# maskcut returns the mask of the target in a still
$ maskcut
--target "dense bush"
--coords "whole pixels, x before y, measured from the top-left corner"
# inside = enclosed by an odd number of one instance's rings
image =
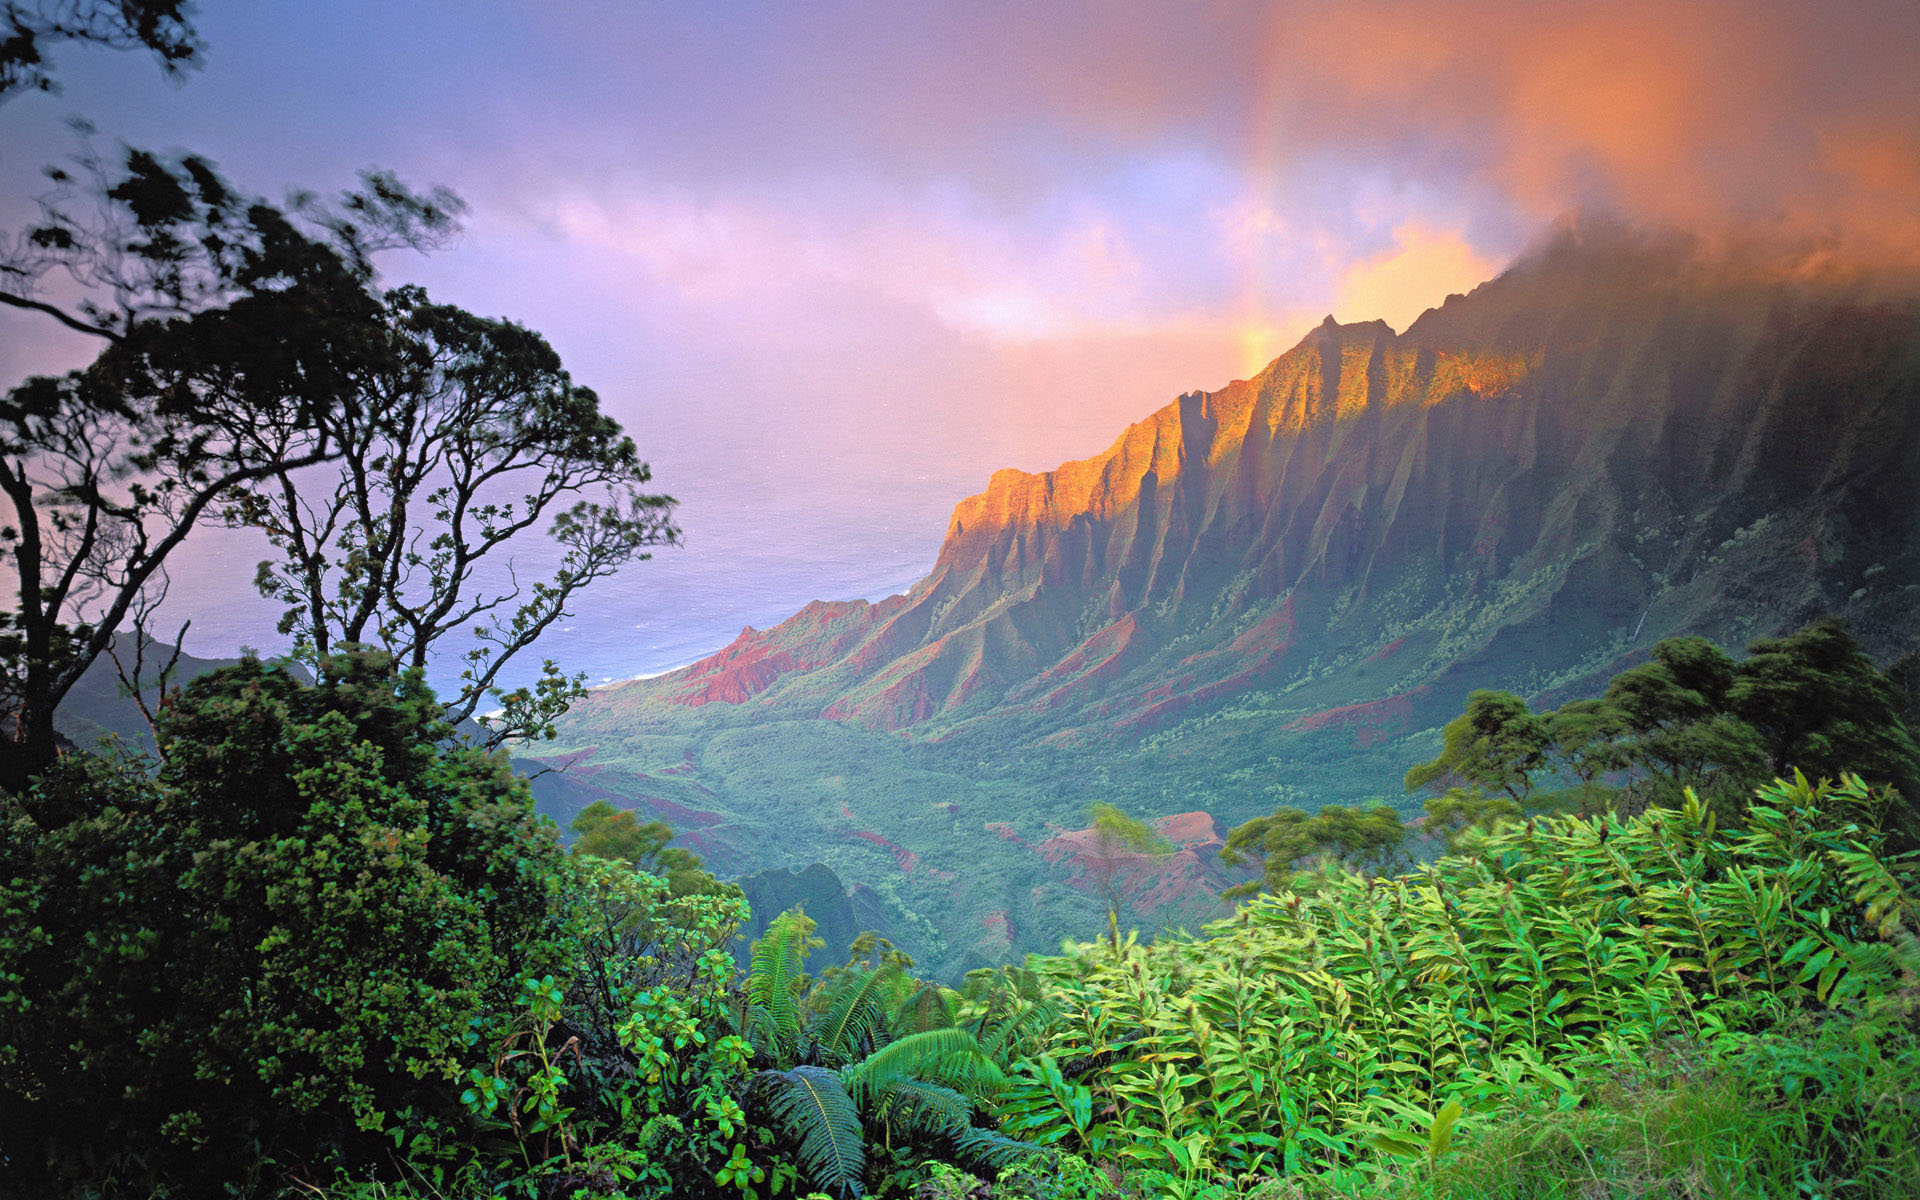
[[[1609,1101],[1618,1072],[1647,1072],[1675,1053],[1697,1057],[1699,1069],[1666,1074],[1678,1115],[1709,1095],[1744,1106],[1727,1116],[1754,1140],[1722,1189],[1677,1194],[1808,1194],[1898,1197],[1920,1190],[1920,1163],[1906,1134],[1920,1118],[1920,1056],[1909,1009],[1888,1015],[1900,987],[1920,966],[1920,862],[1887,852],[1878,821],[1894,798],[1852,779],[1831,787],[1799,781],[1762,788],[1741,831],[1723,832],[1702,802],[1620,817],[1543,819],[1503,827],[1460,855],[1399,878],[1370,878],[1329,867],[1317,889],[1263,897],[1201,939],[1174,938],[1119,954],[1091,944],[1038,964],[1063,1012],[1047,1052],[1021,1068],[1001,1103],[1008,1132],[1150,1173],[1168,1195],[1222,1196],[1265,1179],[1291,1178],[1288,1188],[1366,1194],[1415,1170],[1418,1195],[1448,1146],[1493,1137],[1507,1118],[1547,1138],[1558,1127],[1585,1138],[1613,1115],[1659,1106],[1645,1094]],[[1600,1174],[1593,1195],[1641,1194]]]
[[[0,1180],[8,1194],[248,1192],[377,1154],[389,1128],[460,1115],[450,1083],[483,1054],[477,1031],[524,977],[566,968],[564,858],[550,826],[535,817],[526,787],[501,760],[448,745],[436,701],[415,675],[394,675],[378,655],[331,658],[317,687],[302,686],[283,671],[252,662],[196,679],[164,713],[159,732],[165,761],[154,775],[133,764],[73,755],[7,808],[0,836]]]
[[[1149,1197],[1813,1195],[1881,1200],[1920,1191],[1920,860],[1894,851],[1881,825],[1896,796],[1858,781],[1764,787],[1729,829],[1697,798],[1630,816],[1541,818],[1463,835],[1459,853],[1395,878],[1322,866],[1308,886],[1293,876],[1203,937],[1091,942],[1024,967],[976,972],[959,993],[914,979],[910,958],[868,934],[817,981],[801,972],[813,925],[797,911],[774,920],[742,976],[730,948],[748,915],[743,897],[670,848],[670,831],[595,810],[569,855],[503,761],[453,746],[431,693],[376,655],[333,658],[315,687],[252,661],[199,679],[163,714],[160,765],[75,754],[0,814],[0,1194],[41,1195],[621,1198],[899,1195],[1046,1200]],[[1347,826],[1326,815],[1284,835],[1340,843]]]

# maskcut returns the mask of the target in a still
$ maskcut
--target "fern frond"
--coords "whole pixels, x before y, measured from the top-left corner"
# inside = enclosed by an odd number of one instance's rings
[[[784,1048],[780,1043],[779,1032],[776,1022],[764,1005],[749,1004],[740,1033],[748,1040],[756,1055],[769,1059],[784,1060]]]
[[[1026,1041],[1043,1033],[1057,1020],[1058,1012],[1049,1005],[1038,1001],[1022,1004],[996,1023],[985,1023],[980,1035],[983,1052],[993,1061],[1004,1066],[1015,1056],[1010,1052]]]
[[[892,1132],[921,1132],[952,1136],[969,1125],[973,1108],[972,1101],[958,1091],[941,1085],[914,1080],[904,1080],[894,1084],[883,1093],[873,1108],[873,1115]]]
[[[947,1028],[910,1034],[876,1051],[860,1062],[847,1067],[842,1073],[852,1094],[862,1101],[904,1080],[917,1079],[953,1085],[968,1092],[969,1071],[990,1068],[973,1036],[964,1030]],[[965,1066],[969,1061],[980,1064],[977,1069]]]
[[[749,1001],[765,1010],[771,1025],[774,1043],[784,1047],[798,1044],[800,1029],[795,984],[800,976],[802,930],[798,911],[788,911],[774,918],[763,936],[751,949],[747,987]]]
[[[969,1168],[981,1169],[984,1174],[994,1175],[1006,1167],[1033,1155],[1046,1152],[1044,1148],[1010,1137],[993,1130],[970,1127],[961,1131],[955,1139],[958,1159]]]
[[[865,1168],[863,1128],[855,1105],[838,1074],[823,1068],[802,1066],[783,1071],[763,1071],[755,1076],[755,1084],[768,1098],[768,1110],[778,1127],[797,1145],[798,1160],[817,1189],[853,1196],[862,1195],[861,1176]]]
[[[899,968],[891,963],[869,970],[851,970],[837,982],[826,1010],[811,1028],[811,1037],[836,1062],[852,1061],[885,1038],[885,1013],[882,997]]]
[[[923,983],[896,1009],[892,1023],[892,1030],[897,1036],[955,1026],[954,1017],[944,989],[935,984]]]

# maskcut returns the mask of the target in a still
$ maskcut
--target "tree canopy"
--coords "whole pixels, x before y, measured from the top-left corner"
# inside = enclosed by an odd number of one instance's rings
[[[0,786],[17,790],[55,755],[54,714],[66,693],[126,625],[145,638],[167,589],[167,559],[196,528],[217,522],[261,530],[280,556],[261,565],[260,589],[286,606],[282,626],[310,666],[349,644],[378,646],[400,667],[420,668],[459,638],[462,672],[445,714],[454,722],[487,714],[490,742],[545,732],[582,687],[548,663],[535,685],[503,686],[501,670],[564,614],[579,590],[677,537],[670,498],[644,492],[649,469],[591,391],[572,382],[547,342],[524,327],[432,303],[419,289],[380,290],[372,260],[387,249],[434,246],[454,228],[461,204],[444,190],[420,193],[381,173],[329,204],[303,195],[280,207],[234,189],[206,160],[128,151],[114,164],[85,152],[0,262],[0,301],[98,338],[104,346],[94,364],[61,377],[28,379],[0,398],[0,488],[11,510],[0,545],[14,564],[19,604],[0,627],[0,721],[11,743]],[[550,569],[542,573],[501,561],[545,537]],[[78,284],[77,300],[51,283]]]
[[[601,800],[588,805],[569,825],[576,835],[571,848],[572,854],[626,863],[637,871],[665,879],[674,897],[714,891],[721,886],[704,868],[701,858],[690,850],[670,845],[675,833],[664,821],[640,822],[632,810],[618,809]]]
[[[198,64],[203,46],[192,20],[192,0],[7,0],[0,8],[0,102],[28,90],[58,91],[47,55],[52,46],[62,43],[91,44],[119,50],[147,49],[168,75],[176,75]]]
[[[1120,884],[1122,868],[1131,862],[1165,855],[1174,850],[1171,842],[1149,824],[1129,815],[1109,802],[1093,802],[1088,809],[1092,838],[1088,854],[1089,870],[1106,906],[1111,943],[1117,950],[1119,943],[1119,917],[1122,898]]]
[[[1397,811],[1382,803],[1363,809],[1337,805],[1322,806],[1313,817],[1291,806],[1278,809],[1270,816],[1255,818],[1231,830],[1219,854],[1222,861],[1234,866],[1256,856],[1262,864],[1262,877],[1228,889],[1225,898],[1234,899],[1291,886],[1300,869],[1316,861],[1331,861],[1358,869],[1386,870],[1396,862],[1407,831]]]
[[[1905,720],[1908,698],[1901,679],[1873,664],[1840,621],[1823,617],[1789,635],[1758,639],[1740,661],[1707,640],[1691,636],[1656,643],[1648,659],[1613,676],[1601,698],[1569,701],[1556,710],[1535,714],[1523,700],[1508,693],[1476,692],[1444,731],[1441,755],[1407,773],[1408,788],[1434,787],[1456,821],[1483,822],[1488,814],[1469,814],[1481,797],[1494,796],[1528,808],[1590,809],[1619,803],[1673,805],[1688,787],[1732,812],[1751,789],[1772,778],[1789,778],[1797,769],[1818,780],[1854,770],[1872,783],[1894,785],[1910,809],[1920,794],[1920,751]]]
[[[395,676],[381,655],[329,658],[316,687],[253,660],[194,679],[160,718],[167,756],[157,775],[86,755],[67,756],[26,795],[0,803],[0,978],[16,981],[0,998],[0,1190],[25,1196],[104,1177],[142,1196],[172,1186],[209,1196],[275,1157],[286,1164],[354,1145],[404,1113],[458,1115],[437,1081],[475,1062],[469,1028],[509,998],[520,975],[552,971],[568,960],[561,850],[550,825],[536,817],[526,785],[500,760],[449,744],[439,705],[414,672]]]

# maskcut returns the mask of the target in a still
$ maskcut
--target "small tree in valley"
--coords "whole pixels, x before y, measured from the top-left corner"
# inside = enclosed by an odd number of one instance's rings
[[[1172,843],[1150,825],[1130,816],[1110,803],[1096,802],[1090,806],[1091,836],[1087,857],[1089,872],[1099,891],[1107,911],[1110,943],[1117,954],[1119,946],[1119,915],[1122,899],[1122,881],[1130,872],[1172,852]]]

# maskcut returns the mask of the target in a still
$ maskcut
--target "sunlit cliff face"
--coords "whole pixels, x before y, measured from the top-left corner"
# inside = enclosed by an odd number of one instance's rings
[[[473,206],[469,231],[445,254],[388,260],[389,280],[425,282],[438,298],[539,328],[636,436],[695,538],[645,571],[671,593],[677,559],[808,573],[786,547],[865,544],[881,510],[901,518],[930,558],[951,503],[1006,466],[1034,472],[1087,456],[1172,396],[1252,377],[1327,315],[1406,328],[1423,310],[1492,276],[1566,213],[1605,212],[1648,226],[1676,226],[1749,262],[1820,276],[1920,266],[1920,8],[1902,0],[1540,4],[1511,0],[1062,4],[532,7],[346,3],[320,10],[223,2],[204,4],[207,66],[177,87],[122,56],[74,54],[63,97],[23,96],[1,109],[0,206],[19,219],[40,185],[32,171],[71,148],[66,116],[86,116],[111,140],[200,151],[261,192],[342,186],[369,163],[456,188]],[[74,365],[89,353],[0,314],[0,368],[8,377]],[[250,594],[251,555],[224,580],[212,566],[186,575],[228,598]],[[204,649],[274,643],[270,618]]]

